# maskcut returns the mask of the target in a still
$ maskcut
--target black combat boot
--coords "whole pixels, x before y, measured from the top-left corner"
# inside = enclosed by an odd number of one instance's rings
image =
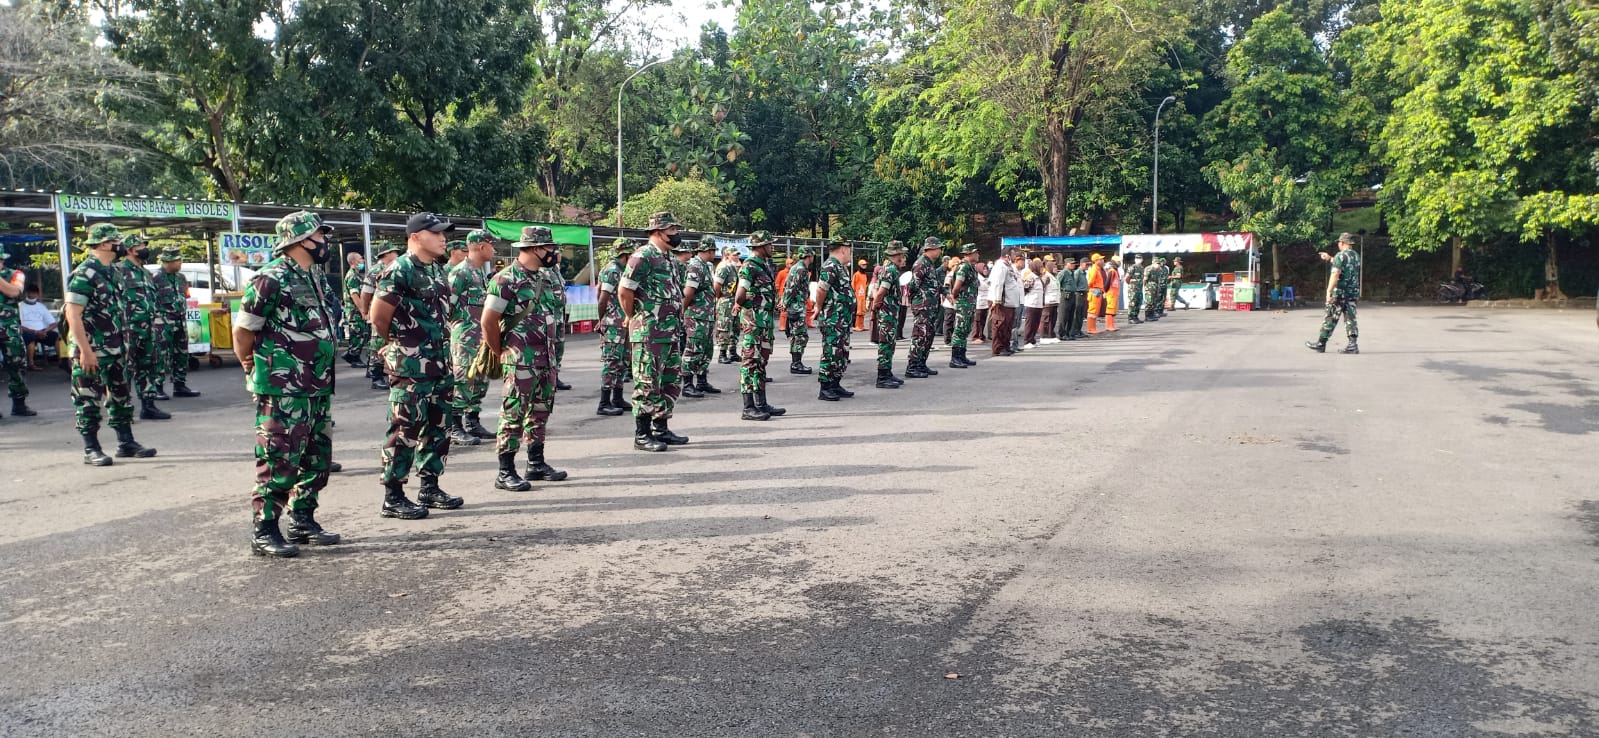
[[[625,412],[623,409],[612,404],[613,392],[613,388],[609,387],[603,387],[595,415],[612,417],[621,415]]]
[[[824,401],[838,401],[842,398],[833,391],[833,386],[831,381],[822,381],[820,383],[818,399]]]
[[[1318,353],[1324,353],[1325,351],[1326,345],[1324,341],[1308,341],[1304,344],[1309,349]]]
[[[155,457],[157,449],[144,447],[134,439],[131,427],[114,428],[119,442],[115,454],[119,458],[146,458]]]
[[[290,521],[287,531],[287,539],[290,543],[314,545],[335,545],[341,541],[341,535],[327,531],[314,519],[314,510],[297,511],[290,509],[289,514]]]
[[[495,433],[488,430],[480,423],[480,412],[473,411],[465,415],[464,429],[471,435],[480,439],[493,439],[496,437]]]
[[[37,412],[27,406],[25,397],[16,397],[12,398],[11,414],[16,417],[31,417],[37,415]]]
[[[853,391],[843,388],[840,379],[833,379],[832,384],[833,392],[840,397],[846,399],[854,397],[855,393]]]
[[[627,402],[623,400],[623,389],[619,386],[612,389],[612,394],[611,405],[622,410],[624,413],[632,411],[632,406]]]
[[[187,386],[186,382],[178,381],[174,381],[174,387],[173,396],[177,398],[191,398],[200,397],[201,393],[192,389]]]
[[[170,401],[172,398],[164,391],[164,382],[157,385],[154,396],[151,399],[159,401]]]
[[[738,359],[733,351],[729,349],[724,349],[719,362],[723,364],[733,364],[738,363]]]
[[[450,495],[441,489],[436,477],[422,477],[417,502],[429,508],[445,510],[451,510],[459,508],[464,504],[463,498]]]
[[[963,347],[960,351],[960,361],[968,367],[975,367],[978,363],[970,359],[967,352],[967,348]]]
[[[1133,312],[1129,317],[1130,322],[1134,324],[1142,324],[1144,321],[1139,318],[1137,313]]]
[[[1351,339],[1344,348],[1339,351],[1339,353],[1348,354],[1359,354],[1359,349],[1356,340]]]
[[[280,531],[278,520],[274,519],[269,521],[265,520],[256,520],[254,527],[254,533],[251,545],[252,554],[280,558],[291,558],[299,555],[299,547],[285,541]]]
[[[773,417],[778,417],[786,414],[786,409],[770,405],[767,401],[766,396],[766,387],[764,381],[758,390],[754,393],[755,401],[755,405],[762,411]]]
[[[741,420],[760,421],[765,421],[771,418],[770,414],[763,411],[755,404],[755,397],[754,393],[744,392],[742,394],[743,408],[741,415]]]
[[[452,413],[447,415],[448,421],[447,435],[452,443],[465,446],[475,446],[480,444],[481,440],[465,431],[460,414]]]
[[[954,369],[963,369],[967,368],[967,364],[962,360],[962,349],[952,347],[950,359],[948,363],[948,367]]]
[[[698,389],[691,376],[688,381],[682,383],[681,388],[681,395],[690,398],[704,398],[704,393]]]
[[[378,363],[374,362],[369,368],[367,375],[371,380],[370,385],[371,389],[376,390],[385,391],[390,388]]]
[[[344,353],[342,357],[351,367],[358,368],[366,368],[368,365],[364,362],[356,351],[352,350]]]
[[[555,381],[555,389],[559,391],[569,391],[573,389],[572,385],[558,379]]]
[[[406,497],[402,482],[390,482],[385,484],[385,495],[380,514],[383,517],[396,518],[404,520],[414,520],[426,518],[428,514],[428,508],[413,502]]]
[[[929,375],[921,370],[920,366],[916,362],[911,362],[907,364],[906,372],[904,376],[906,378],[927,378]]]
[[[802,361],[802,353],[791,353],[792,362],[789,368],[790,374],[803,375],[809,375],[813,373],[813,369],[804,365]]]
[[[84,464],[94,466],[110,466],[114,464],[112,458],[104,453],[98,440],[96,428],[80,432],[84,442]]]
[[[635,417],[635,436],[634,445],[636,449],[654,452],[663,452],[667,450],[667,444],[655,438],[651,431],[651,417],[642,414]]]
[[[689,443],[689,438],[672,432],[668,426],[668,418],[651,417],[651,433],[658,440],[670,446],[683,445]]]
[[[893,381],[893,376],[890,370],[879,369],[876,377],[875,387],[881,389],[896,389],[900,387],[900,383]]]
[[[167,420],[171,419],[171,415],[159,409],[155,404],[155,398],[145,398],[141,400],[141,407],[140,418],[146,420]]]
[[[546,481],[555,482],[562,481],[568,478],[567,472],[554,469],[545,462],[544,453],[545,444],[542,442],[530,444],[528,448],[528,457],[525,478],[531,481]]]
[[[508,491],[519,492],[531,490],[531,484],[518,475],[516,468],[516,451],[509,451],[498,454],[499,468],[495,483],[495,488]]]
[[[919,370],[924,374],[930,377],[938,375],[938,371],[930,368],[927,364],[925,358],[919,361],[918,366]]]
[[[697,387],[702,393],[709,394],[722,394],[721,390],[709,384],[708,379],[708,372],[702,372],[698,374]]]

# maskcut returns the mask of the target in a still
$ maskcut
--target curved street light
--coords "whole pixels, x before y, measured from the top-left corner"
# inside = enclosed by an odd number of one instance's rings
[[[617,200],[616,208],[617,224],[619,228],[623,226],[622,210],[623,198],[623,140],[622,117],[622,97],[627,83],[648,69],[652,67],[670,60],[670,57],[647,63],[631,74],[619,85],[617,95]]]
[[[1158,183],[1159,161],[1159,120],[1161,111],[1166,104],[1174,103],[1177,99],[1173,96],[1168,96],[1158,105],[1153,124],[1154,138],[1154,159],[1152,183],[1152,234],[1158,234]]]

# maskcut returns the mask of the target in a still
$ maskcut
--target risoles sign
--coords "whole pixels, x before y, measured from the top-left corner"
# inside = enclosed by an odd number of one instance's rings
[[[237,206],[231,203],[138,198],[116,196],[64,195],[57,196],[61,210],[68,213],[97,218],[199,219],[233,220],[237,212]]]

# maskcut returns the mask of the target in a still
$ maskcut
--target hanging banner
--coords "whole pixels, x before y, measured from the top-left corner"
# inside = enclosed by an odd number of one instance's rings
[[[220,264],[224,266],[234,266],[258,268],[269,262],[272,258],[271,251],[277,240],[277,236],[273,234],[245,233],[228,232],[220,234],[219,247]]]
[[[735,238],[723,236],[716,236],[714,237],[717,248],[716,257],[720,258],[727,248],[733,248],[737,250],[741,258],[749,258],[752,252],[750,246],[750,240],[748,237],[740,238]]]
[[[186,312],[186,325],[188,340],[188,353],[193,354],[204,354],[210,352],[210,324],[208,312],[199,308],[197,301],[189,300]]]
[[[521,229],[526,226],[543,226],[549,228],[556,243],[560,244],[586,247],[590,245],[592,230],[589,226],[492,219],[484,219],[485,228],[498,240],[513,242],[521,240]]]
[[[1230,252],[1240,252],[1253,250],[1253,232],[1224,232],[1220,233],[1204,233],[1141,235],[1122,235],[1121,240],[1122,253],[1147,253],[1166,254]]]
[[[60,208],[63,212],[98,218],[209,219],[233,220],[237,213],[237,206],[231,203],[189,201],[110,196],[63,195],[57,195]]]

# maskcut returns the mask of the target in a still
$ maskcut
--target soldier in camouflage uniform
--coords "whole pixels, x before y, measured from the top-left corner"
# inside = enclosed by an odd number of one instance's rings
[[[494,256],[494,238],[487,231],[479,229],[469,232],[464,240],[463,259],[447,270],[447,279],[452,298],[451,313],[449,323],[452,372],[455,384],[452,410],[449,420],[451,442],[466,445],[478,445],[481,439],[496,438],[480,422],[481,405],[488,388],[488,378],[470,376],[468,371],[482,341],[481,318],[486,292],[485,269]]]
[[[381,516],[409,520],[427,517],[428,508],[449,510],[462,507],[463,499],[443,492],[437,478],[443,473],[450,446],[445,421],[453,398],[447,327],[450,299],[443,268],[447,233],[456,228],[452,222],[431,213],[418,213],[407,220],[407,253],[394,261],[379,277],[369,312],[374,333],[383,340],[382,363],[389,383],[390,424],[381,456],[385,495]],[[404,487],[414,466],[421,481],[417,505],[406,497]]]
[[[1135,254],[1132,259],[1132,264],[1126,267],[1122,276],[1124,291],[1127,296],[1127,312],[1131,322],[1137,324],[1143,322],[1140,317],[1143,305],[1143,297],[1146,268],[1143,263],[1143,255]]]
[[[677,339],[673,345],[673,349],[679,356],[680,366],[685,359],[688,340],[689,321],[685,299],[690,261],[694,260],[694,252],[690,244],[681,241],[673,246],[671,252],[672,262],[677,288],[674,299],[683,306],[683,318],[680,324],[680,331]],[[703,398],[704,394],[699,391],[692,377],[682,383],[681,396],[693,398]]]
[[[616,295],[623,270],[633,249],[632,242],[624,238],[618,238],[613,241],[609,252],[601,252],[601,259],[607,263],[599,272],[598,312],[600,316],[602,375],[602,391],[596,414],[603,416],[619,416],[630,411],[632,407],[622,399],[624,377],[629,359],[625,320]]]
[[[897,389],[903,385],[903,380],[892,373],[900,304],[900,289],[899,280],[906,258],[906,250],[899,240],[891,240],[883,252],[885,260],[874,270],[870,290],[870,311],[872,315],[872,339],[877,345],[877,374],[875,387],[880,388]]]
[[[938,238],[929,236],[924,241],[921,256],[912,267],[913,280],[909,286],[910,310],[913,321],[912,343],[905,378],[925,378],[936,375],[937,371],[928,367],[926,362],[931,350],[933,309],[937,306],[941,277],[938,259],[944,245]]]
[[[735,348],[738,332],[732,299],[736,288],[737,274],[740,266],[739,253],[736,249],[729,247],[723,251],[723,259],[716,267],[713,273],[713,281],[715,289],[716,311],[715,338],[719,353],[718,362],[724,364],[736,363]]]
[[[147,458],[156,455],[156,449],[144,447],[135,440],[132,433],[133,414],[127,366],[128,319],[124,298],[126,289],[121,270],[114,265],[127,254],[122,236],[112,223],[90,225],[84,246],[89,254],[72,272],[67,285],[64,312],[70,331],[72,346],[71,389],[77,428],[85,443],[84,463],[95,466],[112,466],[112,459],[103,453],[97,435],[101,420],[101,404],[106,406],[110,425],[118,437],[117,457]]]
[[[948,367],[962,369],[977,365],[965,355],[975,316],[979,282],[979,278],[975,265],[978,259],[978,250],[975,244],[967,243],[960,250],[961,259],[953,271],[950,294],[954,307],[955,319],[954,332],[951,338],[951,356]]]
[[[342,279],[341,299],[344,316],[343,327],[346,350],[342,358],[354,368],[365,368],[369,366],[365,354],[371,339],[370,327],[361,309],[361,292],[366,270],[363,254],[352,252],[346,256],[347,268]]]
[[[257,555],[291,558],[300,552],[295,544],[328,545],[339,543],[341,536],[324,530],[314,518],[320,492],[326,485],[331,464],[330,409],[334,385],[336,339],[323,282],[313,275],[313,265],[325,264],[334,250],[328,239],[332,229],[313,213],[301,211],[284,216],[276,225],[278,241],[273,250],[274,258],[247,284],[233,332],[234,345],[256,406],[256,484],[253,490],[254,532],[250,550]],[[279,520],[285,504],[289,510],[288,540],[280,533]]]
[[[708,369],[714,349],[714,327],[715,313],[713,268],[710,260],[714,257],[716,245],[712,237],[707,236],[697,246],[693,257],[688,261],[684,286],[684,326],[686,341],[684,356],[684,370],[687,376],[683,391],[686,396],[702,397],[707,394],[720,394],[721,390],[708,383]]]
[[[160,385],[165,348],[158,349],[157,338],[165,330],[156,306],[157,286],[153,276],[144,267],[153,257],[148,241],[140,235],[130,234],[123,239],[127,256],[115,265],[120,271],[129,336],[127,354],[130,387],[141,401],[140,419],[149,420],[166,420],[172,417],[154,404],[161,392]]]
[[[788,339],[791,362],[789,369],[791,374],[806,375],[812,374],[813,370],[803,364],[803,356],[808,343],[807,306],[810,294],[811,270],[815,263],[816,251],[809,247],[801,246],[799,250],[797,260],[789,269],[782,297],[782,308],[786,315],[785,333]]]
[[[26,363],[26,347],[23,337],[20,315],[20,306],[26,286],[26,275],[21,271],[6,268],[3,263],[10,256],[0,246],[0,350],[4,350],[4,365],[12,407],[12,415],[22,417],[34,416],[38,414],[27,406],[28,387],[24,379],[24,370]]]
[[[767,369],[774,343],[778,302],[775,285],[776,270],[770,259],[774,240],[769,232],[762,230],[751,234],[751,257],[740,266],[734,298],[739,320],[740,386],[743,403],[741,419],[763,421],[786,413],[786,409],[772,406],[766,401]]]
[[[190,355],[187,317],[188,303],[188,281],[181,271],[181,252],[175,248],[167,248],[160,253],[161,271],[154,276],[157,287],[157,307],[166,325],[159,341],[166,351],[164,365],[165,373],[163,379],[170,377],[174,388],[172,396],[179,398],[199,397],[200,393],[189,388],[186,383]]]
[[[853,392],[842,387],[840,383],[848,362],[849,338],[855,314],[855,310],[851,263],[852,249],[850,243],[841,237],[836,237],[828,244],[829,255],[819,270],[816,309],[822,341],[822,352],[817,374],[820,385],[818,400],[834,401],[854,396]]]
[[[555,397],[558,368],[556,358],[557,325],[564,320],[564,300],[557,296],[563,286],[550,278],[549,269],[558,260],[559,250],[548,227],[526,226],[517,247],[519,257],[496,274],[490,283],[481,318],[484,342],[490,351],[499,355],[504,374],[503,401],[496,447],[500,465],[495,488],[521,492],[531,488],[530,481],[562,481],[569,475],[546,464],[544,454],[547,428]],[[525,439],[529,453],[525,477],[516,473],[516,455]]]
[[[668,423],[680,391],[680,355],[672,350],[682,331],[681,287],[677,283],[669,252],[681,239],[676,219],[670,212],[658,212],[651,215],[647,228],[650,240],[631,255],[619,284],[618,297],[627,320],[632,344],[633,410],[635,417],[635,448],[654,452],[665,451],[667,446],[687,444],[689,438],[671,432]]]
[[[368,366],[366,375],[371,381],[370,385],[373,390],[386,391],[390,389],[384,373],[384,363],[382,355],[384,341],[371,326],[371,312],[372,302],[377,289],[378,281],[382,274],[397,261],[401,250],[397,244],[384,240],[372,245],[371,251],[378,264],[366,270],[362,283],[360,296],[361,302],[360,306],[368,324],[367,362]]]
[[[1353,250],[1354,238],[1352,234],[1345,232],[1338,238],[1338,252],[1330,261],[1330,272],[1326,295],[1326,307],[1324,320],[1318,339],[1306,343],[1307,347],[1319,353],[1325,351],[1326,343],[1335,329],[1340,316],[1346,320],[1347,346],[1339,352],[1349,354],[1359,354],[1358,343],[1357,305],[1360,294],[1360,273],[1361,265],[1358,253]]]
[[[1166,278],[1166,270],[1163,257],[1154,257],[1151,264],[1145,271],[1142,303],[1145,311],[1144,319],[1149,322],[1158,321],[1160,316],[1161,299],[1164,294]]]
[[[558,247],[554,249],[552,263],[543,269],[543,276],[553,288],[560,307],[557,320],[554,326],[555,356],[555,376],[554,385],[556,390],[563,391],[571,390],[572,386],[560,378],[564,360],[565,340],[568,329],[569,319],[568,303],[565,291],[565,280],[560,267],[562,253]]]

